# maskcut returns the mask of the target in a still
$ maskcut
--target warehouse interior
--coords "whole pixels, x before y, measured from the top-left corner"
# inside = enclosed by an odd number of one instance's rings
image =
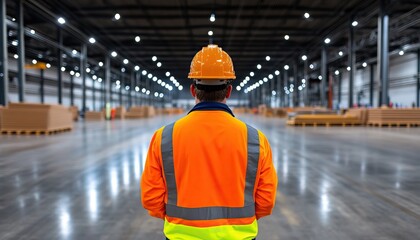
[[[420,232],[420,0],[333,1],[319,0],[215,0],[211,1],[85,0],[0,0],[0,190],[0,239],[164,239],[162,220],[151,218],[141,206],[139,188],[151,137],[156,130],[185,116],[196,103],[190,93],[191,79],[187,78],[191,62],[195,54],[207,45],[217,45],[229,54],[233,61],[236,77],[232,82],[233,92],[227,103],[237,118],[261,130],[269,140],[279,181],[275,207],[271,216],[259,220],[258,239],[419,239]]]

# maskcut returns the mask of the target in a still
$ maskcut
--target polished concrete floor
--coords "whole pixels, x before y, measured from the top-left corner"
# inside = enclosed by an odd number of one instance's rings
[[[243,115],[239,117],[263,131],[270,141],[279,178],[277,202],[272,216],[262,219],[258,238],[263,240],[290,239],[337,239],[341,240],[368,239],[420,239],[420,129],[390,128],[385,129],[356,127],[350,128],[300,128],[286,127],[282,120]],[[139,203],[139,183],[150,138],[155,129],[181,116],[170,116],[143,120],[77,124],[73,132],[50,136],[0,136],[0,239],[139,239],[162,240],[162,221],[149,217]]]

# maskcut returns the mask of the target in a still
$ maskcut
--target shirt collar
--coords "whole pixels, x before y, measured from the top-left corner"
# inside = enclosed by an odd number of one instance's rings
[[[189,113],[188,114],[194,111],[204,111],[209,110],[224,111],[235,117],[232,111],[226,104],[217,102],[201,102],[197,104],[189,111]]]

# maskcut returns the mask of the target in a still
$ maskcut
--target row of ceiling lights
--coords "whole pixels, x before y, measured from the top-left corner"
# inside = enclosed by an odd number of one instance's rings
[[[148,75],[146,70],[143,70],[142,72],[143,76],[147,74],[148,78],[153,80],[155,82],[157,81],[160,85],[166,88],[171,92],[174,88],[160,79],[156,79],[158,78],[150,73]],[[171,82],[177,87],[179,91],[183,90],[183,86],[172,76],[170,76],[170,72],[166,72],[166,77],[169,77]],[[62,17],[60,17],[56,20],[61,24],[65,24],[66,20]],[[117,12],[114,16],[114,20],[116,20],[117,21],[121,19],[121,15]],[[96,43],[96,39],[90,36],[89,41],[92,44]],[[112,51],[111,56],[115,58],[119,55],[116,51]],[[127,59],[123,59],[123,64],[127,65],[130,61]],[[136,42],[140,42],[141,40],[140,36],[136,36],[135,39]],[[140,68],[137,64],[134,68],[135,71],[139,71],[141,69]],[[162,65],[162,63],[161,62],[157,62],[156,64],[159,69]],[[156,56],[152,56],[152,61],[158,61]],[[74,50],[73,50],[72,54],[76,55],[78,51]],[[100,62],[100,66],[102,67],[104,63]],[[125,69],[126,68],[122,68],[123,73]]]

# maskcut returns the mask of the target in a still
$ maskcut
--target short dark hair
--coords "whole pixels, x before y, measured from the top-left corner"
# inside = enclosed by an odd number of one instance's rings
[[[215,91],[207,91],[198,89],[196,85],[194,85],[195,90],[197,99],[201,101],[199,102],[219,102],[223,101],[226,97],[228,89],[228,86],[231,84],[226,84],[226,86],[224,89]]]

